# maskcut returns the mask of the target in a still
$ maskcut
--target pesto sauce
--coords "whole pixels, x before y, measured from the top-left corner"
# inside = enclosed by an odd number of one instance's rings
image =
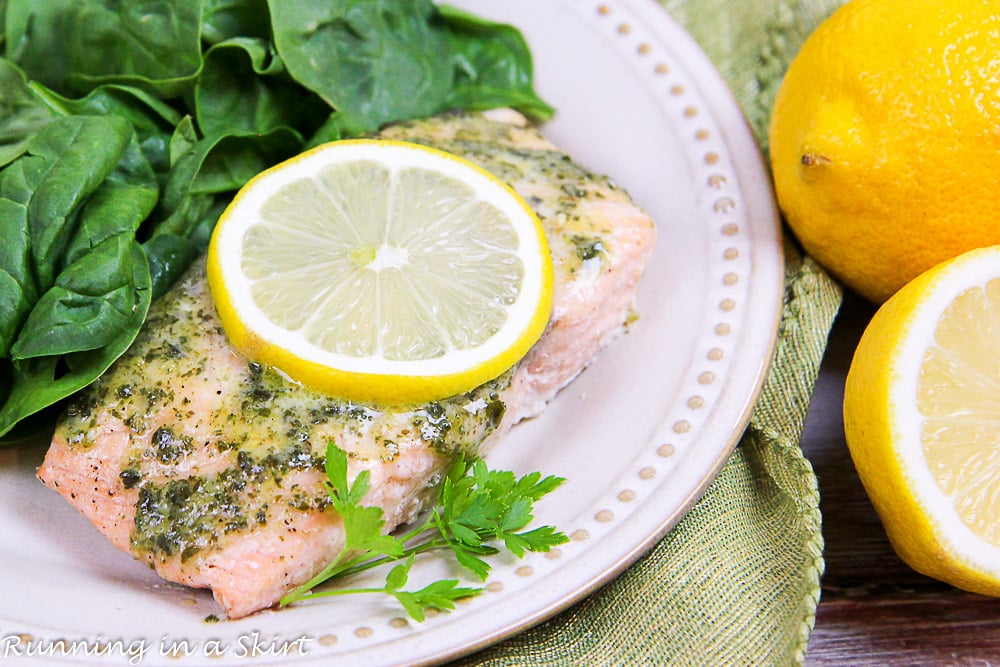
[[[271,386],[269,415],[278,426],[269,428],[267,438],[244,447],[234,446],[223,440],[235,453],[235,465],[217,474],[164,480],[142,480],[139,470],[129,467],[120,474],[126,486],[139,487],[139,499],[131,541],[132,553],[166,560],[178,554],[183,562],[205,550],[217,547],[227,534],[267,524],[269,506],[277,501],[299,511],[325,511],[331,502],[323,486],[310,489],[281,487],[284,478],[291,470],[324,469],[325,441],[320,452],[308,428],[331,420],[370,421],[382,415],[375,408],[326,400],[319,406],[287,401],[288,390],[281,391],[268,382],[271,371],[251,369],[247,375],[251,380],[245,393],[262,397],[260,383]],[[425,443],[450,456],[461,450],[472,450],[500,423],[506,410],[498,394],[512,374],[506,373],[503,381],[454,399],[432,403],[412,412],[410,425]],[[177,439],[168,427],[160,427],[154,434],[172,456]],[[246,404],[247,427],[263,417],[255,400]],[[382,443],[389,461],[399,451],[395,442],[386,438]]]
[[[577,257],[582,261],[585,261],[596,258],[600,258],[605,250],[603,243],[600,237],[596,237],[580,235],[572,235],[569,240],[574,244]]]
[[[140,486],[134,530],[131,535],[131,545],[134,553],[152,555],[164,560],[179,554],[182,563],[205,549],[215,546],[226,534],[267,524],[270,503],[284,499],[290,507],[304,511],[324,511],[331,503],[323,487],[307,490],[293,487],[287,490],[279,488],[283,478],[290,470],[324,469],[323,459],[314,455],[306,446],[298,445],[271,452],[265,458],[256,458],[244,451],[237,452],[237,464],[214,475],[183,477],[175,479],[145,482]]]
[[[164,483],[146,483],[140,488],[134,529],[131,536],[131,546],[136,552],[155,554],[164,560],[178,553],[182,562],[215,543],[224,533],[247,528],[250,524],[245,509],[240,501],[246,483],[238,469],[228,469],[216,476],[173,479]]]

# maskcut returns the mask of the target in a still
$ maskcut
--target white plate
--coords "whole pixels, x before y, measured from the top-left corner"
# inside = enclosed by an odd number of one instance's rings
[[[241,664],[256,645],[265,650],[251,664],[374,665],[435,662],[472,651],[534,624],[582,597],[623,570],[674,525],[710,483],[742,433],[774,348],[783,281],[780,232],[767,174],[744,118],[713,66],[687,34],[651,0],[463,0],[457,3],[482,15],[513,23],[525,32],[535,55],[538,88],[560,111],[546,132],[584,164],[615,177],[656,218],[659,244],[639,291],[640,320],[537,419],[521,425],[490,455],[491,466],[562,475],[569,481],[539,507],[538,520],[555,524],[574,538],[553,556],[534,555],[497,562],[488,593],[421,624],[404,621],[399,610],[380,599],[350,599],[261,613],[240,621],[207,623],[215,609],[209,594],[166,583],[109,544],[71,508],[32,477],[43,453],[42,447],[0,450],[0,570],[4,577],[0,609],[0,663],[191,665]],[[436,561],[417,566],[412,583],[447,573]],[[67,652],[31,661],[17,651],[52,652],[52,640],[65,639]]]

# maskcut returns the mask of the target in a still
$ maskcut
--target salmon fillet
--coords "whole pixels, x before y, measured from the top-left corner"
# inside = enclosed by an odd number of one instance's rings
[[[654,244],[652,220],[609,180],[577,165],[514,111],[498,110],[479,114],[453,114],[389,127],[380,136],[429,144],[475,161],[509,184],[535,209],[545,228],[555,268],[554,308],[547,331],[522,361],[500,377],[468,393],[412,409],[392,409],[337,400],[289,382],[274,371],[247,360],[230,346],[218,321],[206,283],[204,261],[197,262],[182,281],[152,307],[148,320],[132,348],[99,380],[73,400],[61,418],[37,477],[64,497],[120,549],[149,564],[163,578],[186,585],[211,589],[224,615],[235,619],[275,605],[284,594],[312,577],[337,555],[343,544],[342,525],[324,490],[324,456],[328,440],[349,453],[349,477],[368,469],[372,484],[364,502],[382,508],[389,530],[414,519],[457,451],[483,455],[514,423],[537,414],[559,390],[572,380],[628,322],[636,286]]]

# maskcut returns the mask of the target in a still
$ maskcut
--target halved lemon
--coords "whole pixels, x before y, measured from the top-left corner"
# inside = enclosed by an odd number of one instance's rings
[[[386,404],[421,403],[463,393],[501,375],[525,355],[545,329],[551,311],[553,268],[541,222],[521,197],[489,173],[458,156],[415,144],[378,140],[347,140],[322,145],[265,171],[246,184],[217,222],[208,252],[208,282],[223,326],[232,343],[250,359],[272,366],[297,382],[345,399]]]
[[[1000,597],[1000,245],[969,252],[934,268],[910,282],[880,308],[862,336],[849,371],[845,389],[844,414],[847,443],[861,479],[898,555],[914,569],[960,588]]]

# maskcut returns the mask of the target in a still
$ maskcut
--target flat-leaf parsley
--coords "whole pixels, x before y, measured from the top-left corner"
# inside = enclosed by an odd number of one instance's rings
[[[461,586],[457,579],[438,580],[414,592],[405,590],[411,568],[418,555],[434,551],[450,551],[458,564],[481,580],[487,579],[491,564],[484,557],[499,553],[498,542],[520,559],[527,552],[545,552],[569,540],[565,534],[548,525],[522,531],[533,520],[533,502],[559,487],[565,479],[534,472],[518,478],[513,472],[490,470],[481,459],[471,461],[461,456],[453,463],[439,487],[437,502],[422,522],[401,535],[385,535],[381,508],[360,504],[371,486],[368,470],[361,471],[351,484],[348,480],[347,454],[330,442],[327,447],[325,483],[333,505],[343,519],[345,543],[340,553],[323,571],[282,598],[282,606],[307,599],[361,593],[377,593],[394,597],[412,619],[422,622],[427,609],[452,610],[456,600],[480,594],[483,588]],[[341,580],[364,571],[397,562],[388,572],[381,587],[315,589],[319,585],[332,580]]]

